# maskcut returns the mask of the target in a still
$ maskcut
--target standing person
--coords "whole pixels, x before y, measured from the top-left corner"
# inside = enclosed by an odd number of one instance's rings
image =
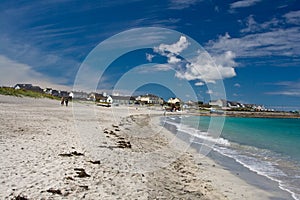
[[[65,100],[63,96],[61,99],[61,106],[65,105],[64,104],[64,102]]]
[[[68,106],[68,104],[69,98],[67,97],[65,97],[65,101],[64,99],[66,106]]]

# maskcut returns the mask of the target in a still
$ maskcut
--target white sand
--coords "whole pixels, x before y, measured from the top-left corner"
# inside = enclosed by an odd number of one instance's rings
[[[60,102],[46,99],[19,98],[0,95],[0,199],[11,199],[18,196],[22,196],[31,199],[170,199],[268,199],[273,195],[247,183],[215,163],[211,159],[199,157],[195,151],[190,149],[185,152],[186,144],[175,138],[173,134],[159,126],[158,117],[149,117],[149,114],[164,114],[159,110],[152,110],[120,107],[112,108],[97,107],[91,103],[70,103],[69,107],[61,107]],[[74,116],[72,106],[74,104]]]

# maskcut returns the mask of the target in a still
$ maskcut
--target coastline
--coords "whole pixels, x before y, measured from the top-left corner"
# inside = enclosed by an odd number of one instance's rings
[[[279,184],[277,181],[273,180],[268,177],[261,175],[256,172],[249,169],[245,166],[238,162],[232,158],[224,155],[212,149],[205,157],[213,160],[212,161],[216,163],[220,168],[229,172],[238,179],[242,179],[244,181],[257,189],[261,189],[267,192],[272,194],[272,197],[268,197],[271,199],[283,200],[288,199],[293,199],[292,194],[283,189],[281,189]],[[181,140],[187,143],[191,142],[192,137],[185,133],[179,134],[173,124],[164,126],[173,133],[179,135]],[[191,143],[190,146],[193,150],[197,158],[198,151],[201,147],[198,143]],[[260,197],[253,197],[253,200]],[[201,159],[204,159],[201,157],[200,155]]]
[[[162,111],[150,111],[146,108],[125,107],[105,108],[83,103],[74,103],[78,108],[79,122],[92,126],[84,127],[85,133],[79,133],[74,120],[72,107],[62,107],[56,100],[9,97],[0,95],[0,113],[1,117],[0,130],[0,154],[3,161],[0,167],[0,175],[1,183],[0,190],[1,198],[25,197],[29,199],[51,198],[60,199],[69,199],[80,198],[93,199],[97,198],[108,199],[168,199],[172,198],[195,199],[276,199],[276,194],[248,183],[238,176],[208,157],[202,157],[193,149],[187,149],[185,144],[182,140],[174,138],[174,134],[160,126],[159,118],[164,115]],[[94,116],[85,115],[85,109],[95,112]],[[97,130],[96,135],[88,135],[91,128]]]
[[[216,114],[208,112],[203,112],[187,111],[187,114],[191,115],[200,116],[208,116],[219,117],[217,116],[226,117],[232,117],[251,118],[299,118],[300,120],[300,114],[284,112],[256,112],[248,111],[250,112],[238,111],[225,111],[224,114]]]

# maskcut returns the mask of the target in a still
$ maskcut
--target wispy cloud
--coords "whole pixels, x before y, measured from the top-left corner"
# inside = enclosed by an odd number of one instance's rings
[[[288,56],[292,57],[296,56],[300,56],[300,27],[293,27],[285,29],[278,28],[278,29],[266,32],[249,34],[243,37],[239,38],[232,38],[227,32],[224,36],[220,36],[217,40],[212,40],[207,43],[206,48],[209,52],[218,53],[230,50],[235,53],[238,57],[249,58],[253,57],[274,56]]]
[[[235,82],[234,87],[236,87],[240,88],[242,86],[238,83],[236,83]]]
[[[273,83],[269,83],[269,84],[276,86],[277,89],[279,87],[278,91],[265,92],[267,93],[265,94],[272,95],[278,95],[293,96],[297,97],[300,96],[300,81],[283,81],[281,82]]]
[[[285,18],[288,23],[293,24],[300,25],[300,10],[296,11],[293,11],[288,13],[284,15]]]
[[[196,81],[195,86],[204,86],[206,84],[202,82],[197,82]]]
[[[155,56],[155,55],[147,53],[146,54],[146,60],[150,62],[152,62],[152,60]]]
[[[0,55],[0,72],[1,70],[0,79],[0,85],[5,86],[13,86],[18,83],[31,83],[45,88],[46,87],[51,87],[59,89],[69,89],[71,88],[64,85],[66,80],[57,78],[55,79],[48,77],[36,71],[30,66],[29,65],[17,62],[6,57],[7,56]]]
[[[215,40],[210,40],[206,45],[206,49],[213,54],[219,54],[226,51],[233,51],[238,58],[264,58],[264,61],[257,60],[253,62],[260,65],[268,63],[272,65],[281,66],[298,66],[300,63],[298,58],[300,57],[300,27],[294,25],[300,22],[300,12],[294,11],[281,16],[259,23],[255,20],[255,16],[253,15],[248,16],[245,20],[240,21],[245,27],[240,30],[242,36],[231,37],[229,33],[220,36]],[[273,57],[277,57],[276,62],[272,59],[267,59]]]
[[[270,21],[266,21],[266,22],[260,24],[256,22],[253,15],[251,15],[246,18],[246,22],[245,23],[246,27],[240,30],[241,33],[252,33],[264,31],[276,28],[277,27],[281,24],[283,23],[283,21],[279,19],[275,18],[271,19]]]
[[[207,90],[206,93],[208,94],[212,94],[215,93],[211,90]]]
[[[139,74],[147,74],[151,73],[162,72],[167,71],[174,70],[173,66],[169,64],[157,64],[153,65],[150,66],[148,65],[140,66],[135,68],[134,71],[135,72]]]
[[[237,1],[231,4],[230,3],[230,8],[232,9],[243,8],[252,6],[256,4],[261,1],[263,0],[240,0],[242,1]]]
[[[291,90],[287,91],[282,91],[268,92],[264,94],[273,95],[282,95],[289,96],[293,96],[297,97],[300,96],[300,91],[298,90]]]
[[[169,7],[169,9],[179,10],[188,8],[196,4],[197,3],[203,1],[201,0],[170,0]]]

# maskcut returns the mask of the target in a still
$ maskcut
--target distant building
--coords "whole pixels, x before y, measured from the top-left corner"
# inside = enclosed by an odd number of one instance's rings
[[[181,100],[180,99],[176,97],[177,98],[171,98],[166,102],[169,104],[181,104]]]
[[[21,89],[26,89],[26,90],[31,88],[32,86],[32,84],[16,84],[14,87],[14,89],[18,90]]]
[[[53,96],[59,97],[59,91],[57,90],[52,89],[50,94]]]
[[[89,95],[85,92],[83,92],[71,91],[69,95],[71,97],[73,98],[71,99],[78,99],[87,100],[88,96]]]
[[[31,84],[16,84],[14,87],[14,89],[19,90],[17,89],[21,89],[37,92],[41,93],[43,92],[43,88],[42,90],[39,86],[34,86]]]
[[[94,92],[88,94],[88,98],[87,99],[91,101],[97,101],[95,100],[100,99],[101,95],[102,96],[104,95]]]
[[[155,95],[151,94],[147,94],[145,95],[139,96],[135,99],[142,104],[153,104],[162,105],[164,102],[165,101],[161,98]]]
[[[136,100],[136,98],[131,96],[111,96],[113,100],[113,103],[116,104],[125,105],[134,104]]]
[[[52,94],[52,88],[46,88],[43,90],[45,94]]]
[[[112,104],[113,102],[113,100],[111,96],[108,95],[104,96],[100,96],[99,99],[96,100],[101,103],[105,103]]]
[[[220,99],[216,100],[211,100],[209,103],[210,106],[215,107],[224,108],[222,107],[227,107],[227,101],[223,99]]]
[[[183,102],[178,98],[171,98],[166,102],[168,103],[168,107],[166,107],[166,110],[169,110],[173,112],[174,111],[178,111],[182,110],[183,107],[186,109],[187,107],[188,109],[188,105],[184,104],[186,105],[183,106]]]
[[[227,101],[227,107],[232,108],[245,108],[245,105],[241,103],[237,102]]]
[[[69,96],[69,92],[65,91],[55,90],[51,88],[46,88],[42,91],[45,93],[53,96],[60,97],[67,97]]]
[[[190,100],[186,102],[185,101],[182,107],[184,109],[198,108],[199,104],[198,106],[198,102],[195,102]]]
[[[111,96],[106,94],[107,93],[98,94],[100,93],[93,92],[89,94],[88,95],[87,99],[93,101],[97,102],[104,103],[112,104],[113,100]]]
[[[69,97],[69,92],[65,91],[58,91],[58,97]]]

